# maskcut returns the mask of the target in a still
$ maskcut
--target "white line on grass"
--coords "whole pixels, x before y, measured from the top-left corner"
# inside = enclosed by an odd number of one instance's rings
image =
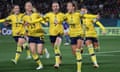
[[[109,55],[106,53],[116,53],[120,52],[120,51],[109,51],[105,52],[96,52],[96,54],[103,54],[101,55],[96,55],[99,56],[118,56],[120,55],[115,55],[109,54]],[[88,53],[84,53],[83,55],[90,55]]]
[[[117,51],[113,51],[101,52],[95,52],[98,54],[110,53],[115,53],[120,52],[119,50]]]

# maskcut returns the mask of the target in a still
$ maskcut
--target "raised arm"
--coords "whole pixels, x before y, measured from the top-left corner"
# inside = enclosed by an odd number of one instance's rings
[[[99,16],[98,15],[88,14],[84,14],[83,17],[88,18],[98,18]]]
[[[100,21],[96,21],[96,24],[100,27],[103,32],[106,32],[106,29],[105,28]]]
[[[2,23],[6,21],[6,19],[0,19],[0,23]]]
[[[10,21],[11,20],[11,16],[6,17],[8,18],[0,19],[0,23],[2,23],[6,21]]]

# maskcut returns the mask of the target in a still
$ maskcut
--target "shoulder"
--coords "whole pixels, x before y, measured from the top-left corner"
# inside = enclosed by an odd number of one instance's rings
[[[68,16],[69,14],[70,13],[65,13],[65,16]]]
[[[65,15],[65,14],[61,12],[60,11],[59,16],[64,17]]]
[[[73,14],[80,15],[80,13],[78,12],[76,12]]]
[[[46,16],[53,15],[53,12],[49,12],[45,14]]]
[[[33,12],[35,13],[32,13],[32,15],[41,15],[37,12]]]
[[[61,12],[58,14],[63,15],[65,14]]]
[[[16,16],[14,14],[10,14],[7,18],[12,18]]]

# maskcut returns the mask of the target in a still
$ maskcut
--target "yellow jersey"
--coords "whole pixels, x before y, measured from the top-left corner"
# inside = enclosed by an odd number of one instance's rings
[[[50,13],[47,13],[44,17],[46,21],[48,21],[50,26],[49,27],[49,33],[51,36],[62,35],[64,33],[64,29],[62,24],[64,20],[64,14],[60,12],[56,14],[52,12],[48,12]]]
[[[24,26],[22,22],[22,17],[25,15],[21,13],[17,15],[13,14],[11,14],[11,15],[4,19],[1,19],[0,22],[5,22],[7,20],[11,21],[10,22],[11,25],[12,23],[12,35],[15,36],[20,36],[25,34],[25,31]]]
[[[23,19],[24,22],[28,22],[29,25],[26,27],[28,31],[27,35],[28,33],[28,36],[37,37],[44,36],[44,29],[43,31],[42,26],[40,22],[41,22],[42,18],[39,14],[40,13],[33,13],[30,15],[25,14],[23,18]]]
[[[83,23],[85,26],[85,37],[93,37],[97,38],[97,33],[95,29],[94,24],[94,22],[92,18],[85,18],[83,19]],[[104,31],[105,31],[105,29],[103,25],[98,21],[95,23],[96,24]]]
[[[70,13],[66,13],[65,18],[66,22],[69,24],[69,35],[70,37],[74,37],[81,36],[83,33],[82,26],[80,22],[81,17],[80,13],[76,12],[75,13],[71,13],[70,15]]]

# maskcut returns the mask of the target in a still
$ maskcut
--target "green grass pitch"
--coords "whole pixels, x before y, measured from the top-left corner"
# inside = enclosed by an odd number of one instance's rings
[[[63,60],[62,64],[59,69],[55,69],[53,68],[54,62],[54,53],[52,48],[48,37],[45,38],[45,47],[48,48],[48,49],[50,53],[50,59],[46,59],[45,57],[41,58],[41,60],[44,65],[44,69],[36,71],[35,69],[37,66],[33,60],[26,60],[26,54],[25,49],[23,52],[19,61],[17,65],[12,64],[10,60],[14,57],[16,49],[15,47],[16,45],[12,37],[10,36],[0,36],[0,72],[76,72],[76,61],[73,55],[72,56],[71,47],[69,46],[64,46],[62,43],[61,50],[63,56]],[[85,48],[84,52],[83,57],[82,72],[120,72],[120,37],[116,37],[118,36],[114,37],[100,37],[100,41],[101,51],[97,53],[97,58],[100,65],[100,68],[97,69],[93,68],[90,58],[91,57],[87,54],[87,48]]]

